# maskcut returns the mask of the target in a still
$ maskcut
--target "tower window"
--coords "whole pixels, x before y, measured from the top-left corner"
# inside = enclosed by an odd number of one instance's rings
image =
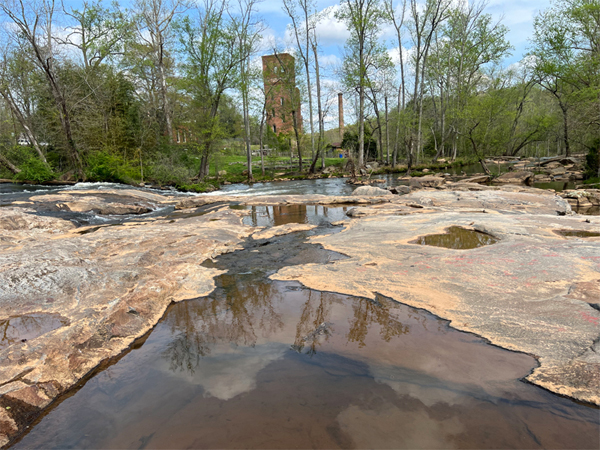
[[[273,124],[273,132],[276,133],[277,131],[276,126],[277,125]]]
[[[284,99],[282,96],[280,99],[281,106],[285,105],[284,104]]]

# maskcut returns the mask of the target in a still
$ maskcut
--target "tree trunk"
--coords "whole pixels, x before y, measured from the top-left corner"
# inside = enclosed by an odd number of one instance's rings
[[[19,169],[10,162],[7,158],[0,154],[0,164],[4,166],[15,175],[21,172],[21,170]]]
[[[0,92],[6,101],[10,108],[12,112],[14,117],[16,117],[20,124],[23,128],[28,138],[40,157],[40,158],[47,167],[49,167],[48,163],[34,134],[32,130],[21,112],[14,101],[10,92],[2,90]]]
[[[299,159],[299,171],[302,172],[302,156],[300,144],[300,140],[297,122],[297,118],[296,111],[292,109],[293,126],[296,139],[298,155]]]
[[[384,98],[385,106],[385,114],[386,136],[386,165],[390,164],[389,140],[389,124],[388,105],[388,101],[387,94]]]
[[[568,131],[568,112],[567,108],[561,100],[559,98],[559,104],[562,112],[563,118],[563,124],[564,128],[563,139],[565,146],[565,156],[568,157],[570,156],[570,147]]]
[[[321,94],[320,75],[319,68],[317,47],[316,42],[316,36],[314,42],[313,40],[312,46],[315,62],[315,73],[316,79],[317,99],[318,112],[319,128],[319,139],[317,148],[317,152],[321,154],[321,169],[325,169],[325,152],[323,148],[324,142],[324,123],[322,107],[321,100]]]

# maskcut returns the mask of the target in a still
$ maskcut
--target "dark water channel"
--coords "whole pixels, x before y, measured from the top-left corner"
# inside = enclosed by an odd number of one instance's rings
[[[172,305],[157,326],[122,357],[90,378],[81,388],[57,403],[14,448],[395,448],[598,448],[598,409],[578,404],[521,381],[537,364],[532,357],[491,346],[478,337],[451,329],[445,320],[382,297],[373,300],[310,290],[296,283],[271,281],[268,276],[284,266],[306,263],[326,263],[344,257],[305,242],[307,235],[340,231],[328,223],[344,213],[342,208],[301,207],[255,208],[247,219],[258,224],[273,225],[298,221],[322,224],[318,229],[263,241],[248,241],[245,249],[204,263],[229,271],[216,279],[217,289],[209,296]]]

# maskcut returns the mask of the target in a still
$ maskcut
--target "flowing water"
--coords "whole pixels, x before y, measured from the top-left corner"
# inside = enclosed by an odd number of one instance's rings
[[[325,264],[344,257],[305,242],[310,234],[337,232],[328,222],[344,215],[344,208],[256,207],[246,219],[253,224],[274,225],[295,221],[321,224],[317,229],[262,241],[248,241],[245,249],[204,263],[229,271],[217,278],[217,289],[209,296],[172,305],[157,326],[119,359],[103,367],[78,389],[61,400],[14,446],[19,448],[428,448],[598,448],[598,409],[582,405],[521,381],[537,364],[532,357],[491,346],[476,336],[451,329],[445,320],[380,296],[373,300],[305,289],[297,283],[271,281],[268,276],[285,266],[310,262]]]

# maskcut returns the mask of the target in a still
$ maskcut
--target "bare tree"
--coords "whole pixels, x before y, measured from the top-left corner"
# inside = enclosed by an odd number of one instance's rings
[[[9,55],[7,50],[5,50],[0,65],[0,94],[4,99],[12,113],[23,129],[30,143],[35,149],[43,163],[49,167],[47,161],[36,136],[31,118],[31,108],[29,102],[30,93],[26,91],[30,84],[21,80],[30,76],[26,69],[30,64],[20,55],[14,53]],[[24,89],[19,89],[19,87],[24,87]]]
[[[250,72],[250,58],[256,51],[262,29],[260,22],[255,19],[257,0],[238,0],[238,10],[235,15],[231,17],[236,36],[239,53],[239,83],[242,96],[242,100],[244,127],[244,133],[247,161],[248,181],[253,181],[250,127],[249,98],[249,91],[252,74]]]
[[[365,93],[367,85],[367,72],[376,55],[384,50],[378,40],[379,28],[384,17],[382,8],[379,0],[343,0],[336,17],[344,21],[351,35],[346,44],[346,54],[344,64],[344,70],[346,77],[346,84],[351,84],[357,87],[359,100],[358,117],[359,134],[358,165],[361,169],[364,165],[364,145]]]
[[[315,10],[314,2],[310,0],[283,0],[283,9],[292,21],[292,27],[297,46],[298,52],[305,68],[309,105],[309,120],[311,136],[311,157],[314,162],[315,159],[315,143],[313,114],[311,77],[310,68],[311,34],[314,29],[314,22],[310,20],[311,13]],[[314,164],[311,164],[311,171],[314,171]],[[296,12],[296,7],[300,8],[300,13]]]
[[[52,27],[56,7],[54,0],[32,0],[27,3],[23,0],[8,0],[0,3],[0,9],[14,24],[15,30],[12,37],[22,50],[41,71],[45,78],[57,109],[69,157],[80,179],[84,179],[83,165],[80,154],[73,139],[71,114],[67,102],[64,90],[56,69],[55,53]]]
[[[139,39],[147,45],[150,49],[154,64],[157,70],[159,89],[162,103],[164,118],[169,141],[172,142],[173,138],[173,126],[172,111],[169,99],[167,80],[167,70],[166,66],[167,52],[166,45],[171,26],[176,14],[180,13],[188,7],[186,0],[136,0],[135,4],[139,18],[138,33]]]

